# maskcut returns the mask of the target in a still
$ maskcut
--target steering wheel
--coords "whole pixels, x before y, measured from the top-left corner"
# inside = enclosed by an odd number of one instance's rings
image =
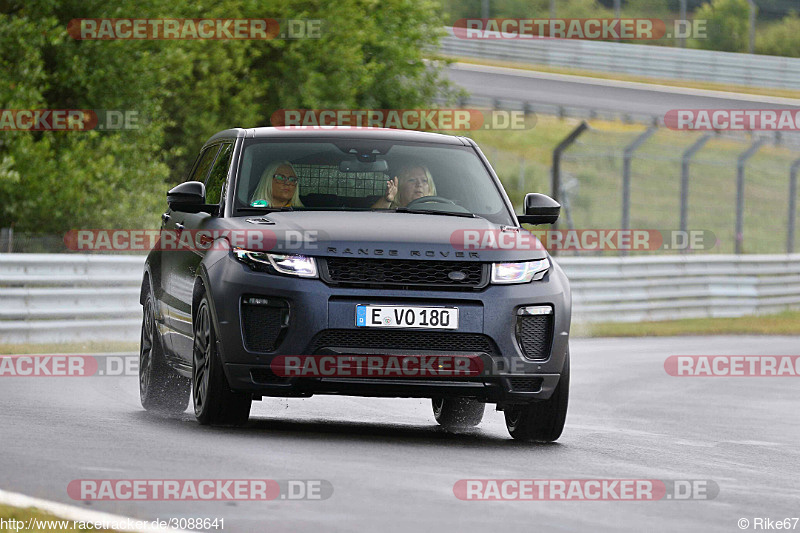
[[[441,204],[458,205],[453,201],[444,197],[436,196],[424,196],[411,201],[408,203],[406,207],[410,208],[416,205],[427,203],[436,203]]]

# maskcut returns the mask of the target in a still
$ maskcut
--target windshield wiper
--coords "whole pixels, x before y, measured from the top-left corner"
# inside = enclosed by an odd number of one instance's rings
[[[399,207],[394,210],[398,212],[417,214],[441,215],[446,216],[453,216],[471,218],[484,218],[470,212],[461,213],[463,212],[440,211],[409,209],[405,207]]]

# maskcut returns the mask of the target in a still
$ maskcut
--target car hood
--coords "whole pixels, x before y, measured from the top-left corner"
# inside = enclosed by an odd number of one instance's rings
[[[265,249],[282,252],[321,256],[377,258],[502,261],[515,261],[539,259],[548,256],[540,242],[526,230],[495,224],[485,219],[437,215],[392,212],[292,211],[223,219],[219,221],[230,229],[241,230],[247,233],[256,231],[265,234]]]

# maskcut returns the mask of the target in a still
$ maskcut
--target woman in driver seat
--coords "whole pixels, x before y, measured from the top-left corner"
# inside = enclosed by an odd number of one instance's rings
[[[299,197],[299,179],[294,169],[289,161],[278,161],[270,164],[262,174],[260,181],[252,196],[250,205],[256,207],[304,207]]]
[[[389,208],[405,207],[412,201],[425,196],[436,196],[436,187],[429,169],[423,165],[414,165],[403,166],[394,178],[386,181],[386,194],[371,207],[384,209]]]

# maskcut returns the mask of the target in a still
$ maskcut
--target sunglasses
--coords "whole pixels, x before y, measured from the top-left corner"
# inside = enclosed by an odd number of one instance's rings
[[[297,176],[286,176],[279,174],[274,174],[273,177],[275,179],[282,183],[287,183],[287,182],[292,185],[296,185],[297,184],[299,180]]]

